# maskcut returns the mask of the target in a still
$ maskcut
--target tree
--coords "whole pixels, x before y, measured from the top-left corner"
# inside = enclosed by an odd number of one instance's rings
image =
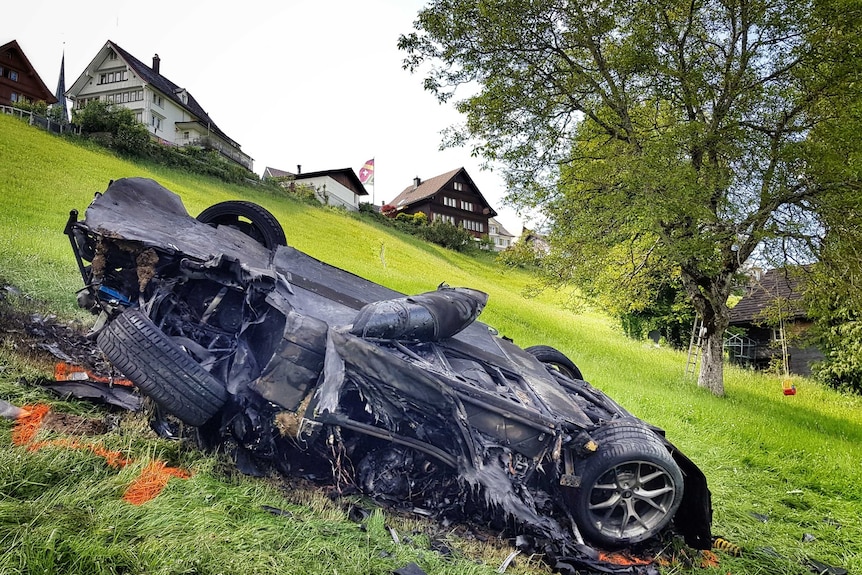
[[[546,259],[557,282],[574,282],[589,289],[648,290],[659,269],[675,274],[704,324],[705,341],[698,384],[723,395],[723,335],[729,320],[727,301],[736,275],[752,257],[811,258],[823,230],[816,199],[827,192],[842,196],[848,183],[818,178],[808,137],[818,126],[834,117],[837,102],[853,86],[860,59],[860,5],[842,0],[595,0],[589,3],[564,0],[435,0],[420,12],[413,32],[398,39],[409,71],[426,70],[425,87],[445,103],[458,89],[471,91],[454,103],[466,122],[449,130],[446,145],[472,144],[474,153],[502,166],[511,204],[544,210],[551,222],[552,254]]]

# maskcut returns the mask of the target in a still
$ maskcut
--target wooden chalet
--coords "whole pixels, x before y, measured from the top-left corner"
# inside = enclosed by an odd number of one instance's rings
[[[807,343],[805,335],[812,323],[807,317],[801,302],[804,291],[804,278],[797,272],[791,272],[785,269],[775,269],[753,274],[746,294],[730,311],[730,327],[742,328],[745,335],[731,335],[725,338],[725,348],[734,363],[759,369],[765,369],[775,362],[783,362],[784,352],[786,347],[789,372],[798,375],[811,375],[811,363],[823,359],[821,352]]]
[[[0,106],[13,106],[18,103],[32,103],[43,101],[48,104],[56,104],[58,100],[40,77],[15,39],[0,46]]]
[[[423,181],[418,177],[414,179],[413,185],[406,188],[388,204],[394,209],[395,214],[402,213],[412,214],[423,212],[430,222],[441,220],[464,228],[477,238],[483,237],[489,233],[489,219],[498,214],[485,199],[464,168],[462,167]]]

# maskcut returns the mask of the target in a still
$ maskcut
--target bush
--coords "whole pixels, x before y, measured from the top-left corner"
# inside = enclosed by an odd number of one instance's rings
[[[466,229],[462,228],[441,220],[436,220],[432,224],[419,227],[419,235],[426,240],[446,248],[455,250],[461,252],[467,252],[475,249],[473,237]]]

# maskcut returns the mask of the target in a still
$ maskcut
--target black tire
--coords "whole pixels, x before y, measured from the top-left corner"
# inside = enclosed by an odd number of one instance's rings
[[[683,475],[662,440],[643,423],[635,419],[622,419],[608,422],[591,434],[599,446],[597,452],[578,462],[575,469],[580,477],[580,487],[566,490],[569,495],[575,520],[585,538],[596,544],[617,547],[639,543],[654,536],[667,526],[678,509],[683,497]]]
[[[276,218],[267,210],[261,206],[252,202],[238,200],[221,202],[207,208],[197,216],[197,220],[215,227],[224,225],[235,228],[263,245],[268,249],[275,249],[278,245],[287,246],[287,241],[282,227]]]
[[[550,346],[544,345],[537,345],[526,348],[525,351],[537,358],[541,362],[565,375],[571,379],[584,380],[580,370],[573,361],[572,361],[564,354],[558,350]]]
[[[151,398],[167,412],[189,425],[200,426],[216,414],[226,402],[228,395],[224,384],[198,364],[190,355],[156,327],[152,321],[138,310],[128,309],[119,315],[102,330],[97,339],[98,346],[116,368],[132,381],[144,394]]]

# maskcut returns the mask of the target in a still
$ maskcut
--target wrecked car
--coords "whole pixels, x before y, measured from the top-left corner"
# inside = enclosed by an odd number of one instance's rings
[[[523,349],[477,320],[489,297],[480,290],[444,285],[422,294],[404,295],[325,263],[287,245],[280,223],[264,207],[245,201],[221,202],[192,218],[178,196],[150,179],[130,178],[114,181],[91,202],[82,221],[73,209],[66,228],[86,287],[78,293],[79,305],[99,315],[92,330],[99,347],[112,363],[164,412],[223,445],[230,445],[243,470],[265,465],[286,473],[301,471],[321,461],[335,479],[374,495],[408,502],[443,516],[452,509],[476,508],[489,520],[564,545],[587,542],[604,547],[630,546],[653,538],[671,526],[692,548],[710,548],[711,499],[703,473],[656,428],[639,419],[585,381],[574,362],[548,345]]]

